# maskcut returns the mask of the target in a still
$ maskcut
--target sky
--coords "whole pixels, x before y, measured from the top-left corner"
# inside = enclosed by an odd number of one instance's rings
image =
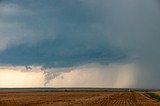
[[[160,51],[159,43],[160,37],[160,2],[157,0],[66,0],[0,0],[0,87],[88,87],[125,88],[129,87],[136,88],[160,88],[160,55],[159,57]]]

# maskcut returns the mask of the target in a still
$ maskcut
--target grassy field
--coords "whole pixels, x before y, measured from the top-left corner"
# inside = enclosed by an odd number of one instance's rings
[[[147,93],[150,97],[155,99],[160,100],[160,96],[158,94],[154,93]]]

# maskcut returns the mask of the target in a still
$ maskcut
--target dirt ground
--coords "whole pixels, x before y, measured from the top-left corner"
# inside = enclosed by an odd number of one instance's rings
[[[143,93],[127,92],[0,92],[0,106],[160,106],[160,102],[156,100],[150,98]]]
[[[155,92],[156,94],[160,96],[160,92]]]

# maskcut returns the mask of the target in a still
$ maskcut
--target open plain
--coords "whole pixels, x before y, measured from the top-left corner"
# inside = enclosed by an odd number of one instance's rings
[[[13,91],[14,92],[8,91],[10,92],[5,91],[1,91],[0,94],[0,106],[160,106],[160,102],[158,100],[150,98],[146,93],[136,92],[41,92],[23,91],[17,91],[19,92]]]
[[[154,93],[160,96],[160,92],[156,92]]]

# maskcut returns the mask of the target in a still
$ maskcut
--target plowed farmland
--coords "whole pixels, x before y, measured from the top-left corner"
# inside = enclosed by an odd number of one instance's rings
[[[0,106],[160,106],[160,102],[157,100],[151,98],[144,93],[128,92],[0,92]]]

